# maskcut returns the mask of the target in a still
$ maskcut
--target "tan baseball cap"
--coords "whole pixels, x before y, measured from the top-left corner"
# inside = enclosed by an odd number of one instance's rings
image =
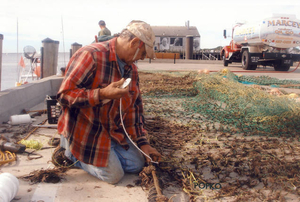
[[[142,21],[133,20],[126,26],[127,30],[137,37],[142,41],[145,43],[145,47],[147,55],[148,58],[155,59],[154,45],[155,41],[155,35],[150,25]]]

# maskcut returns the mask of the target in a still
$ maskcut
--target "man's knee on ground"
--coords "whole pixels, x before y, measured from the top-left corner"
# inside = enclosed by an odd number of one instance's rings
[[[110,175],[106,176],[103,177],[102,175],[103,180],[102,178],[102,180],[110,184],[115,184],[119,182],[124,176],[124,171]]]
[[[121,167],[119,168],[112,168],[108,170],[103,171],[102,169],[96,170],[93,171],[95,172],[90,172],[90,174],[94,175],[96,177],[101,180],[106,182],[110,184],[115,184],[119,182],[124,176],[125,173],[124,172],[122,168]]]
[[[132,173],[140,173],[138,172],[142,171],[143,168],[145,164],[145,162],[144,158],[140,159],[136,159],[133,163],[132,161],[132,165],[128,166],[126,170],[125,171],[125,172]]]

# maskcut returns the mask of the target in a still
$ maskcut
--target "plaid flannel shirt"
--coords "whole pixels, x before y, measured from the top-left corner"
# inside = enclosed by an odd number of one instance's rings
[[[120,117],[120,99],[115,99],[106,104],[102,104],[102,100],[99,97],[99,89],[104,88],[112,82],[118,81],[122,78],[116,58],[116,38],[104,42],[91,44],[80,49],[74,54],[67,65],[65,77],[57,94],[57,98],[62,107],[62,113],[58,121],[58,132],[66,137],[70,145],[71,152],[79,161],[99,167],[106,167],[108,163],[108,159],[110,151],[111,141],[115,141],[120,144],[126,149],[129,147],[125,139],[125,134],[122,127]],[[125,70],[124,77],[133,79],[129,86],[129,92],[127,96],[122,97],[122,112],[124,125],[127,132],[140,148],[144,144],[149,144],[146,138],[146,132],[143,127],[144,123],[142,99],[139,88],[139,80],[137,68],[134,64],[130,67],[125,65]]]

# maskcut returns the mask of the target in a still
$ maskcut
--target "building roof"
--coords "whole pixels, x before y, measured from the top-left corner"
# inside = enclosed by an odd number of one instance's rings
[[[195,37],[200,37],[200,35],[196,27],[194,26],[189,26],[189,28],[186,26],[151,26],[153,31],[155,34],[155,36],[160,36],[177,37],[186,37],[187,35],[191,35]]]

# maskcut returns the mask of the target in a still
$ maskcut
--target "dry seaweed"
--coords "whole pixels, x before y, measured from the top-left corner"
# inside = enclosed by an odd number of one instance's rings
[[[29,173],[29,175],[21,177],[22,179],[30,181],[32,184],[41,183],[39,182],[52,183],[57,183],[64,179],[63,177],[65,173],[68,169],[64,168],[52,168],[54,169],[49,169],[43,170],[45,169],[38,170],[32,171],[34,172]]]

